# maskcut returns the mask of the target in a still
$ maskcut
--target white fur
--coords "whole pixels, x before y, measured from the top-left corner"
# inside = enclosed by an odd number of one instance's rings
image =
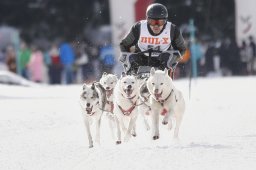
[[[179,133],[179,129],[185,109],[185,102],[181,92],[177,89],[174,86],[171,78],[168,74],[167,68],[163,71],[159,70],[156,71],[153,67],[150,72],[150,76],[148,80],[147,81],[147,87],[149,91],[150,95],[150,101],[152,112],[152,132],[153,138],[154,140],[159,138],[159,116],[163,111],[163,109],[166,109],[167,113],[163,116],[162,124],[168,124],[168,128],[171,129],[172,127],[172,117],[176,119],[176,124],[174,132],[174,137],[177,138]]]
[[[116,119],[114,114],[113,113],[113,95],[114,87],[116,86],[118,79],[116,75],[112,74],[108,74],[104,72],[102,76],[99,81],[102,87],[103,87],[106,94],[106,98],[105,102],[106,102],[104,107],[103,109],[106,113],[108,120],[109,125],[111,133],[112,133],[112,137],[114,138],[114,133],[113,131],[115,123],[115,119]]]
[[[93,143],[91,131],[91,126],[93,122],[96,124],[96,130],[95,141],[98,143],[100,143],[100,128],[102,112],[101,108],[103,107],[102,100],[102,93],[100,89],[95,84],[83,84],[83,89],[80,96],[80,104],[82,112],[88,137],[89,142],[89,146],[90,148],[93,147]]]
[[[138,107],[137,107],[139,96],[139,87],[138,80],[134,77],[136,76],[126,75],[122,75],[122,76],[118,81],[114,90],[114,114],[116,115],[117,119],[116,124],[117,122],[117,144],[121,144],[121,128],[125,136],[124,137],[124,141],[128,141],[132,134],[134,137],[136,134],[135,129],[135,125],[138,114]],[[130,113],[123,113],[123,111],[122,110],[126,111],[130,110]],[[120,109],[121,106],[122,109]]]

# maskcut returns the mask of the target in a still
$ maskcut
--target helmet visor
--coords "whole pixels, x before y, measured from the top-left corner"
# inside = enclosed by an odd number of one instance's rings
[[[154,25],[162,26],[166,23],[166,19],[152,19],[148,18],[147,21],[150,26],[156,26]]]

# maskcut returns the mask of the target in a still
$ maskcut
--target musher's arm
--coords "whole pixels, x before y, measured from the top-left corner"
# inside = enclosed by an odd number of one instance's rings
[[[131,52],[130,49],[132,47],[136,45],[139,39],[140,27],[140,22],[138,22],[134,24],[127,35],[122,40],[120,44],[120,48],[121,52]]]
[[[178,50],[180,53],[182,57],[185,54],[186,48],[184,39],[179,29],[176,25],[172,24],[171,29],[173,29],[173,34],[172,43],[171,43],[174,50]]]

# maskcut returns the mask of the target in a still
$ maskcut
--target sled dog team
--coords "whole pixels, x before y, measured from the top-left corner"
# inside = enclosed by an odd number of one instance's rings
[[[122,141],[128,141],[132,136],[136,137],[136,121],[139,114],[143,117],[146,129],[152,131],[152,139],[155,140],[159,139],[159,121],[162,120],[162,124],[168,126],[168,130],[172,128],[173,119],[175,120],[174,137],[177,138],[179,133],[180,126],[185,109],[185,102],[181,92],[174,86],[171,78],[168,74],[167,68],[163,71],[152,68],[151,67],[149,79],[140,79],[133,75],[125,75],[124,72],[118,80],[116,75],[104,73],[99,82],[95,82],[91,84],[83,84],[82,91],[80,97],[80,103],[87,133],[89,142],[89,148],[93,147],[93,141],[91,132],[92,122],[94,122],[96,127],[95,142],[100,143],[100,134],[101,118],[103,114],[106,114],[111,132],[112,136],[116,138],[116,144],[121,144]],[[151,117],[151,123],[149,126],[146,116]]]

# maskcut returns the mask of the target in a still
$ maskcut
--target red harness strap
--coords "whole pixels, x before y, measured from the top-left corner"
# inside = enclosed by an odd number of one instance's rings
[[[136,102],[135,102],[132,107],[131,106],[128,110],[124,110],[119,104],[118,106],[119,108],[125,116],[129,116],[136,106]]]

